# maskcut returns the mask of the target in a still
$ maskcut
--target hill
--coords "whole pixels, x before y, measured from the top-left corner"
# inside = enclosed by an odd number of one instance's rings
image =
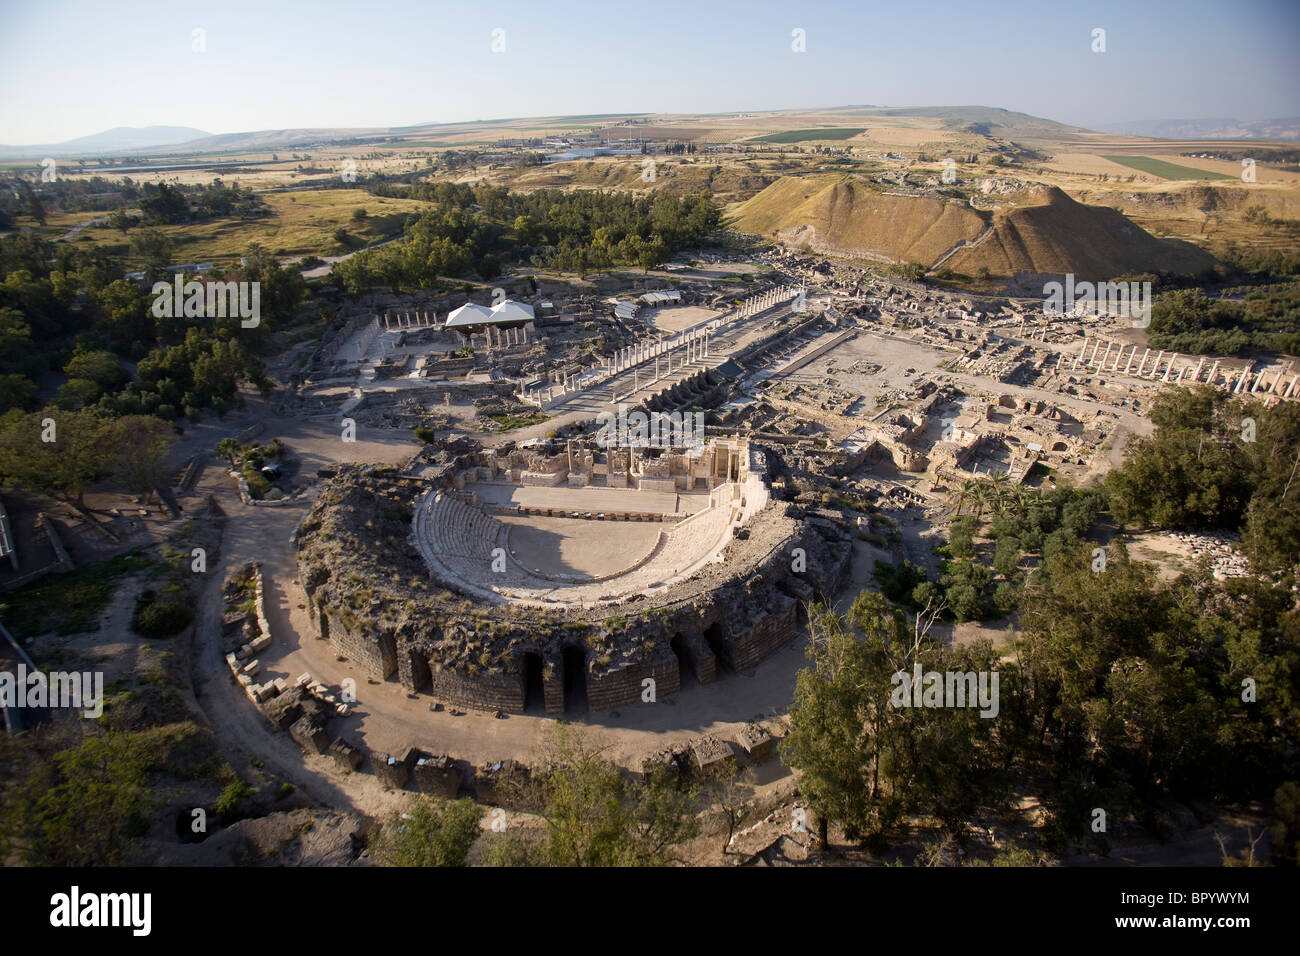
[[[843,257],[892,262],[919,262],[931,269],[941,264],[968,275],[986,267],[992,275],[1009,276],[1021,271],[1058,274],[1070,273],[1093,280],[1150,270],[1194,272],[1213,265],[1213,257],[1189,243],[1156,239],[1113,209],[1082,205],[1057,188],[1038,185],[1011,189],[1001,182],[996,203],[987,208],[937,195],[906,195],[860,177],[826,175],[802,178],[784,177],[733,210],[737,230],[772,237],[791,246]]]
[[[1193,273],[1212,267],[1216,262],[1210,254],[1188,242],[1154,237],[1113,208],[1084,205],[1072,199],[1057,187],[1038,186],[1032,191],[1036,202],[993,213],[993,229],[982,241],[957,251],[947,264],[957,272],[972,274],[982,267],[995,275],[1009,275],[1019,271],[1059,274],[1072,273],[1085,279],[1100,280],[1120,275],[1154,271]]]
[[[159,126],[141,127],[117,127],[106,131],[53,144],[18,146],[0,146],[0,155],[12,156],[99,154],[128,151],[149,150],[209,136],[205,131],[188,127]]]
[[[1178,140],[1193,139],[1229,139],[1233,140],[1254,139],[1291,141],[1300,139],[1300,116],[1256,121],[1244,121],[1228,118],[1189,120],[1171,119],[1113,123],[1105,125],[1104,131],[1130,135]]]

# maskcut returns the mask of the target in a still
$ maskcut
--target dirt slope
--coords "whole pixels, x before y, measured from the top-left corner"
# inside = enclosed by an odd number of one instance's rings
[[[1208,253],[1185,241],[1157,239],[1114,209],[1080,204],[1055,187],[1037,187],[1033,192],[1040,202],[994,212],[994,232],[980,243],[958,251],[947,264],[955,271],[971,275],[982,266],[995,275],[1009,275],[1021,270],[1038,273],[1071,273],[1089,279],[1103,279],[1122,274],[1158,270],[1192,273],[1213,266],[1214,260]]]
[[[1008,276],[1020,271],[1060,274],[1069,273],[1095,280],[1121,274],[1158,269],[1191,272],[1213,265],[1213,258],[1191,244],[1155,238],[1113,209],[1081,205],[1055,187],[1032,186],[1000,198],[992,211],[978,211],[962,201],[923,195],[899,195],[855,177],[820,176],[803,178],[785,177],[733,210],[737,230],[774,237],[788,245],[832,255],[891,262],[919,262],[931,268],[940,261],[958,273],[973,274],[982,266],[994,275]]]

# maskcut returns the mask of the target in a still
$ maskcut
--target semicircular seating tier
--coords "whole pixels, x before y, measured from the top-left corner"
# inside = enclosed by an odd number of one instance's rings
[[[726,483],[713,490],[708,507],[661,531],[653,547],[620,569],[598,576],[548,574],[522,566],[510,552],[508,526],[473,503],[446,491],[432,490],[416,498],[412,523],[412,541],[436,580],[466,595],[492,604],[519,603],[539,605],[613,603],[633,595],[659,592],[663,587],[690,577],[711,562],[719,560],[735,529],[768,503],[768,490],[757,478],[741,483]]]

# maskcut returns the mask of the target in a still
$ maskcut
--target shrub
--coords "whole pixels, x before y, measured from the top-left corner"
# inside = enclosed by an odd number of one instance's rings
[[[193,612],[190,606],[179,599],[173,598],[158,600],[153,591],[146,591],[141,596],[134,611],[131,623],[132,630],[145,637],[154,638],[170,637],[182,631],[193,622]]]
[[[255,791],[253,787],[241,780],[235,780],[226,786],[214,804],[214,812],[219,816],[227,819],[236,813],[242,800],[253,795]]]

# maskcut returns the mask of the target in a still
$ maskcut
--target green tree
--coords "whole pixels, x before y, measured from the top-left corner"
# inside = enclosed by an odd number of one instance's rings
[[[781,747],[785,760],[801,771],[800,786],[817,815],[820,841],[825,845],[828,820],[839,821],[850,838],[882,833],[894,825],[902,811],[902,799],[892,786],[884,756],[898,712],[890,703],[893,675],[907,668],[909,649],[915,642],[902,612],[889,606],[879,594],[863,590],[843,618],[820,606],[809,609],[809,657],[814,666],[797,674],[791,729]]]
[[[236,459],[242,454],[243,450],[242,446],[236,439],[227,437],[219,441],[214,450],[214,454],[218,456],[227,458],[230,464],[231,471],[237,468]]]
[[[998,656],[987,641],[970,648],[952,646],[929,639],[928,631],[940,609],[932,605],[911,622],[874,592],[861,592],[843,619],[822,607],[810,608],[810,658],[815,665],[798,673],[790,730],[781,747],[784,759],[800,771],[799,786],[818,816],[821,838],[825,840],[828,820],[841,822],[849,839],[868,838],[875,842],[891,830],[907,812],[933,814],[960,840],[970,815],[1002,785],[994,764],[996,753],[991,719],[981,717],[973,707],[899,707],[894,700],[901,678],[919,664],[923,671],[996,671]]]
[[[175,436],[171,426],[154,416],[127,415],[117,419],[113,426],[115,444],[119,450],[112,471],[113,477],[127,490],[148,499],[154,495],[156,489],[166,481],[168,470],[167,463],[168,453]]]
[[[151,799],[146,775],[158,765],[158,750],[147,735],[108,730],[79,740],[66,727],[40,732],[38,739],[10,738],[0,743],[0,759],[14,783],[0,798],[0,847],[16,848],[29,865],[71,867],[121,865],[131,861],[136,839],[148,828]]]
[[[438,800],[419,798],[408,805],[402,813],[384,824],[370,837],[369,846],[376,859],[386,866],[417,867],[454,867],[466,865],[468,853],[480,834],[480,821],[484,811],[472,799]]]
[[[129,376],[112,353],[105,350],[89,350],[77,349],[64,367],[63,372],[71,378],[87,379],[99,386],[101,390],[112,391],[119,388],[129,380]]]
[[[118,278],[102,288],[97,297],[98,303],[105,316],[100,327],[120,345],[128,346],[136,342],[146,342],[153,337],[153,325],[148,299],[137,284]]]
[[[1276,821],[1271,830],[1273,857],[1280,864],[1293,867],[1300,861],[1300,784],[1294,781],[1287,781],[1277,788],[1274,795],[1274,817]]]
[[[93,483],[111,473],[119,452],[115,444],[115,430],[113,422],[91,409],[72,411],[47,408],[40,412],[25,414],[11,412],[0,418],[0,485],[36,492],[52,493],[81,504],[85,490]]]
[[[42,226],[46,225],[47,219],[47,215],[44,206],[35,190],[28,184],[24,183],[24,187],[26,195],[26,202],[28,215],[35,220]]]
[[[109,228],[118,229],[124,236],[133,223],[132,218],[127,215],[125,208],[119,208],[110,213],[107,219],[107,224]]]
[[[171,263],[172,241],[165,233],[153,226],[138,231],[131,241],[131,251],[143,264],[146,270],[157,273]]]
[[[529,800],[540,807],[539,814],[545,822],[545,833],[534,842],[513,836],[495,836],[489,848],[489,860],[500,865],[594,866],[659,866],[675,862],[674,846],[699,834],[694,808],[698,793],[692,788],[679,789],[666,772],[651,773],[645,780],[632,780],[597,747],[574,730],[561,724],[556,729],[549,769],[537,775],[529,786]]]
[[[1003,537],[998,540],[995,550],[993,561],[993,566],[996,572],[1006,579],[1011,580],[1016,576],[1021,554],[1021,543],[1016,537]]]

